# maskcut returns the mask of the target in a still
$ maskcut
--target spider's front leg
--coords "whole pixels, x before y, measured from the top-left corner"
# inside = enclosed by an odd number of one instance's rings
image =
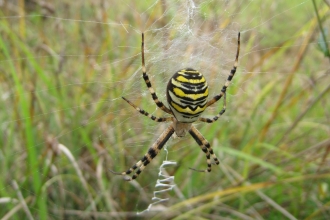
[[[218,101],[221,97],[225,96],[226,94],[227,89],[231,82],[236,72],[238,64],[238,61],[240,49],[240,33],[238,33],[237,46],[237,48],[235,62],[225,83],[221,90],[220,94],[219,94],[215,96],[210,100],[208,102],[206,105],[206,107],[207,107],[213,104]],[[221,110],[219,114],[212,119],[200,118],[199,120],[204,122],[211,123],[215,121],[224,113],[225,109],[225,105],[224,103],[224,108]]]
[[[143,156],[141,160],[140,160],[134,165],[126,171],[124,172],[115,172],[111,170],[109,171],[117,175],[122,175],[126,176],[124,179],[127,181],[132,181],[130,180],[136,179],[146,166],[150,163],[153,158],[157,156],[157,155],[174,132],[174,128],[171,124],[161,135],[156,141],[149,149],[147,153]],[[134,172],[136,169],[136,172],[131,176],[133,177],[128,177],[125,175],[128,175]]]
[[[172,114],[171,110],[169,109],[159,100],[157,95],[155,91],[152,86],[147,73],[146,70],[145,64],[144,51],[144,33],[142,33],[141,51],[142,61],[142,66],[143,78],[153,99],[156,105],[165,112],[169,114]]]

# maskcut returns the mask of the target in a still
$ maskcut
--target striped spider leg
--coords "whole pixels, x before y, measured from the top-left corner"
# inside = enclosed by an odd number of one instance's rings
[[[142,33],[141,53],[142,59],[142,64],[143,78],[153,99],[157,106],[165,112],[169,114],[172,114],[171,110],[166,107],[158,98],[158,97],[155,92],[152,86],[148,76],[146,72],[145,62],[144,53],[144,33]]]
[[[171,124],[160,136],[152,146],[150,147],[148,151],[141,159],[125,172],[117,172],[110,170],[113,173],[117,175],[124,175],[125,177],[124,180],[129,181],[136,179],[139,175],[144,169],[151,161],[153,158],[157,156],[157,155],[174,132],[174,128]],[[135,171],[136,169],[136,172],[131,176],[133,177],[126,176],[130,174]]]
[[[219,161],[213,151],[209,143],[197,129],[193,126],[191,126],[191,128],[189,131],[190,134],[198,144],[202,150],[206,155],[207,161],[207,169],[205,170],[200,170],[193,168],[189,168],[195,171],[202,172],[211,172],[211,161],[210,157],[212,156],[213,159],[218,166],[219,162]]]
[[[238,33],[237,49],[235,61],[233,68],[232,68],[228,77],[221,91],[221,93],[215,96],[209,101],[208,102],[206,106],[208,107],[216,102],[223,96],[224,96],[224,105],[222,110],[217,115],[213,117],[213,119],[206,118],[200,117],[199,120],[200,121],[208,123],[212,123],[218,120],[219,117],[225,112],[226,108],[226,91],[230,83],[236,72],[236,71],[238,64],[238,60],[240,49],[240,33]]]

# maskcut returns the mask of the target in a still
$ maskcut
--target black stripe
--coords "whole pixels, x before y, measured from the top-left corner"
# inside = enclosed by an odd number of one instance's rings
[[[200,72],[192,68],[186,68],[182,70],[179,71],[194,71],[198,73]]]
[[[197,143],[201,146],[203,145],[201,141],[199,139],[197,135],[198,134],[196,134],[191,130],[189,130],[190,135],[192,136]]]
[[[180,112],[178,111],[182,117],[183,116],[185,118],[196,118],[200,116],[203,111],[196,113],[196,114],[184,112]]]
[[[195,99],[190,98],[185,96],[183,97],[175,95],[176,94],[172,91],[171,91],[175,96],[176,97],[179,99],[180,99],[180,101],[184,102],[184,101],[188,102],[192,101],[197,102],[195,101],[201,102],[206,100],[208,96],[207,94],[207,96],[203,96],[199,98]],[[172,102],[172,97],[171,99],[170,94],[168,98],[170,102],[171,100]]]
[[[194,108],[193,109],[190,105],[184,106],[175,102],[172,100],[170,104],[171,104],[171,106],[175,109],[172,104],[172,102],[181,107],[182,108],[186,109],[187,108],[188,108],[193,111],[197,110],[198,107],[202,108],[206,105],[199,106],[201,105],[198,105]],[[201,112],[197,113],[197,114],[201,114],[199,113]]]
[[[146,82],[146,84],[148,88],[152,87],[150,81],[148,82]]]
[[[159,141],[158,148],[160,151],[162,148],[174,132],[174,130],[172,127],[166,135],[160,143]]]
[[[174,93],[173,89],[176,88],[180,89],[181,90],[186,94],[199,94],[206,93],[204,92],[208,89],[207,85],[204,89],[200,90],[196,91],[196,92],[193,90],[185,89],[187,88],[178,87],[174,85],[172,85],[172,90],[170,90]]]
[[[192,83],[181,82],[177,80],[176,81],[182,85],[182,87],[186,88],[187,89],[191,89],[195,90],[195,89],[200,90],[204,89],[202,88],[205,87],[206,83],[205,82],[201,83],[192,84]],[[174,83],[173,86],[175,86]],[[206,87],[208,87],[207,85]],[[181,88],[180,86],[179,88]],[[172,81],[171,82],[172,84]]]
[[[204,86],[205,88],[206,83],[204,82],[200,83],[196,83],[182,82],[178,80],[174,79],[173,80],[181,84],[183,88],[184,87],[185,87],[189,89],[197,89],[199,90],[203,88]],[[175,86],[174,83],[173,86]],[[172,79],[171,82],[172,84]]]
[[[236,71],[236,67],[233,67],[232,71],[231,69],[231,74],[234,75]]]
[[[206,104],[204,105],[198,105],[194,108],[193,109],[192,105],[188,105],[184,106],[176,103],[177,102],[172,102],[180,106],[181,108],[186,109],[188,108],[189,109],[193,111],[196,111],[198,107],[202,109],[203,108],[207,105]],[[197,113],[195,114],[200,114],[201,112]],[[172,107],[174,106],[172,105],[171,105]]]
[[[197,102],[183,100],[179,100],[184,104],[191,105],[196,105],[203,106],[203,107],[207,104],[206,103],[203,105],[202,104],[206,101],[204,100]]]
[[[198,118],[200,114],[196,114],[195,116],[189,116],[189,117],[185,115],[184,114],[186,113],[181,113],[183,118],[193,119],[194,118]]]
[[[181,82],[181,81],[177,79],[180,76],[188,80],[192,79],[195,80],[200,80],[204,78],[204,76],[200,74],[195,74],[187,73],[183,73],[186,75],[184,75],[177,73],[175,74],[174,74],[172,78],[173,78],[178,81]],[[204,83],[206,82],[201,82]]]
[[[152,160],[157,154],[156,151],[152,148],[151,147],[148,151],[148,154]]]
[[[183,101],[190,102],[201,102],[205,101],[208,97],[208,95],[199,97],[200,98],[194,99],[193,99],[189,97],[185,96],[181,97],[182,96],[178,96],[172,91],[171,91],[174,95],[176,97],[179,99],[181,100],[179,101],[185,102]],[[171,96],[170,98],[169,96],[170,100],[172,100]],[[194,95],[196,95],[195,93]]]
[[[224,93],[225,93],[227,88],[227,86],[223,86],[222,90],[220,91]]]
[[[154,99],[158,99],[157,95],[154,93],[151,94],[153,99],[156,100]]]

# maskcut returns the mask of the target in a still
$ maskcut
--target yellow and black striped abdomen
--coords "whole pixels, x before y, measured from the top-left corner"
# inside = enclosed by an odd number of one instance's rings
[[[167,99],[169,106],[173,113],[176,119],[180,122],[191,123],[197,120],[204,110],[205,110],[207,101],[208,93],[208,86],[206,81],[203,75],[199,72],[190,68],[182,69],[175,73],[169,81],[167,87]]]

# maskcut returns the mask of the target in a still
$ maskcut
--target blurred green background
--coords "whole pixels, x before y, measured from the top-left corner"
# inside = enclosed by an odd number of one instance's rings
[[[310,1],[297,0],[291,1],[208,1],[115,1],[111,0],[65,1],[16,0],[0,2],[0,174],[0,219],[133,219],[137,218],[178,219],[330,219],[330,156],[330,79],[329,26],[330,5],[328,0]],[[166,127],[166,123],[159,124],[141,115],[120,98],[124,96],[156,116],[164,116],[163,112],[156,108],[142,79],[140,51],[141,32],[146,32],[146,63],[150,78],[161,100],[166,103],[165,87],[175,68],[188,65],[206,74],[213,95],[218,93],[234,62],[238,31],[241,31],[241,51],[238,70],[228,91],[226,113],[214,124],[195,123],[197,127],[210,143],[221,162],[219,166],[212,166],[212,173],[201,173],[190,170],[189,167],[202,169],[206,167],[205,155],[190,136],[180,139],[171,139],[167,144],[167,152],[160,153],[134,182],[125,182],[122,177],[112,174],[109,170],[124,171],[138,161]],[[155,195],[168,200],[152,206],[156,210],[137,215],[151,204],[154,191],[167,188],[155,188],[160,165],[166,158],[178,164],[166,167],[167,174],[175,177],[173,190]],[[206,111],[205,116],[216,115],[222,107],[222,100]]]

